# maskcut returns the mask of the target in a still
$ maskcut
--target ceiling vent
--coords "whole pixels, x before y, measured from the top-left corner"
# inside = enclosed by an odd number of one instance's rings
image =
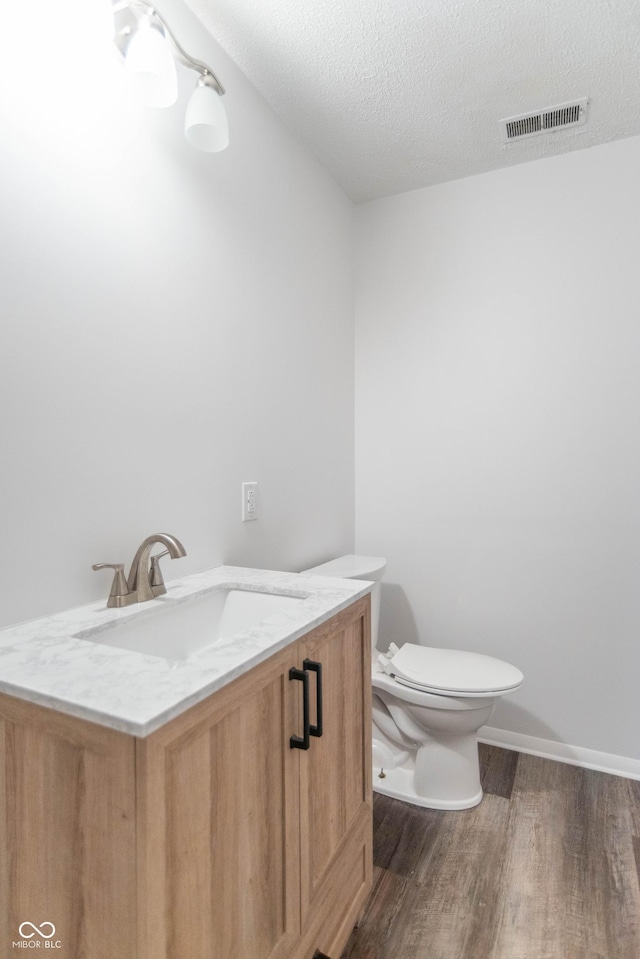
[[[581,125],[586,123],[588,98],[584,98],[575,101],[547,108],[534,113],[525,114],[498,121],[504,142],[508,142]]]

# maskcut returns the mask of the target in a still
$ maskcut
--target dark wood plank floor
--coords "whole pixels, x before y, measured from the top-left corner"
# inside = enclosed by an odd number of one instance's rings
[[[480,806],[461,812],[428,811],[376,794],[374,804],[374,888],[363,919],[349,941],[342,959],[640,959],[640,783],[585,769],[480,744],[484,798]]]

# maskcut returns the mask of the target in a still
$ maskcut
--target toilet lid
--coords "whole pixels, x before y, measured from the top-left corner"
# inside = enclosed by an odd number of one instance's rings
[[[415,688],[442,694],[447,693],[463,696],[477,696],[514,691],[522,684],[524,676],[519,669],[501,660],[486,655],[466,651],[443,649],[406,644],[391,655],[380,657],[380,662],[384,670],[400,683]]]

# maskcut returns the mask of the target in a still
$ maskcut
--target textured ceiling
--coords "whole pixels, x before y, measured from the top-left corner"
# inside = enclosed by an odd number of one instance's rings
[[[385,196],[640,133],[640,0],[340,0],[187,0],[189,6],[281,117],[292,128],[355,201]],[[587,96],[590,100],[588,124],[504,145],[499,133],[498,120]]]

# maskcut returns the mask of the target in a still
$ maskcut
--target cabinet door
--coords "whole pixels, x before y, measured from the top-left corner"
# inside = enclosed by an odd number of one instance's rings
[[[338,903],[347,910],[365,897],[371,873],[371,823],[372,813],[370,721],[370,655],[369,596],[351,606],[301,640],[302,658],[322,664],[323,736],[312,738],[309,750],[301,754],[300,800],[301,808],[301,899],[303,926],[308,918],[319,928],[340,920]],[[315,724],[315,676],[309,672],[311,724]]]
[[[289,737],[296,732],[300,684],[289,681],[289,668],[297,658],[295,643],[138,744],[139,822],[140,826],[139,875],[142,928],[139,951],[142,959],[283,959],[290,954],[300,930],[299,893],[299,817],[297,803],[299,751],[289,749]]]
[[[51,949],[58,959],[136,959],[135,808],[135,748],[130,736],[8,696],[0,696],[0,955],[4,959],[28,951]]]

